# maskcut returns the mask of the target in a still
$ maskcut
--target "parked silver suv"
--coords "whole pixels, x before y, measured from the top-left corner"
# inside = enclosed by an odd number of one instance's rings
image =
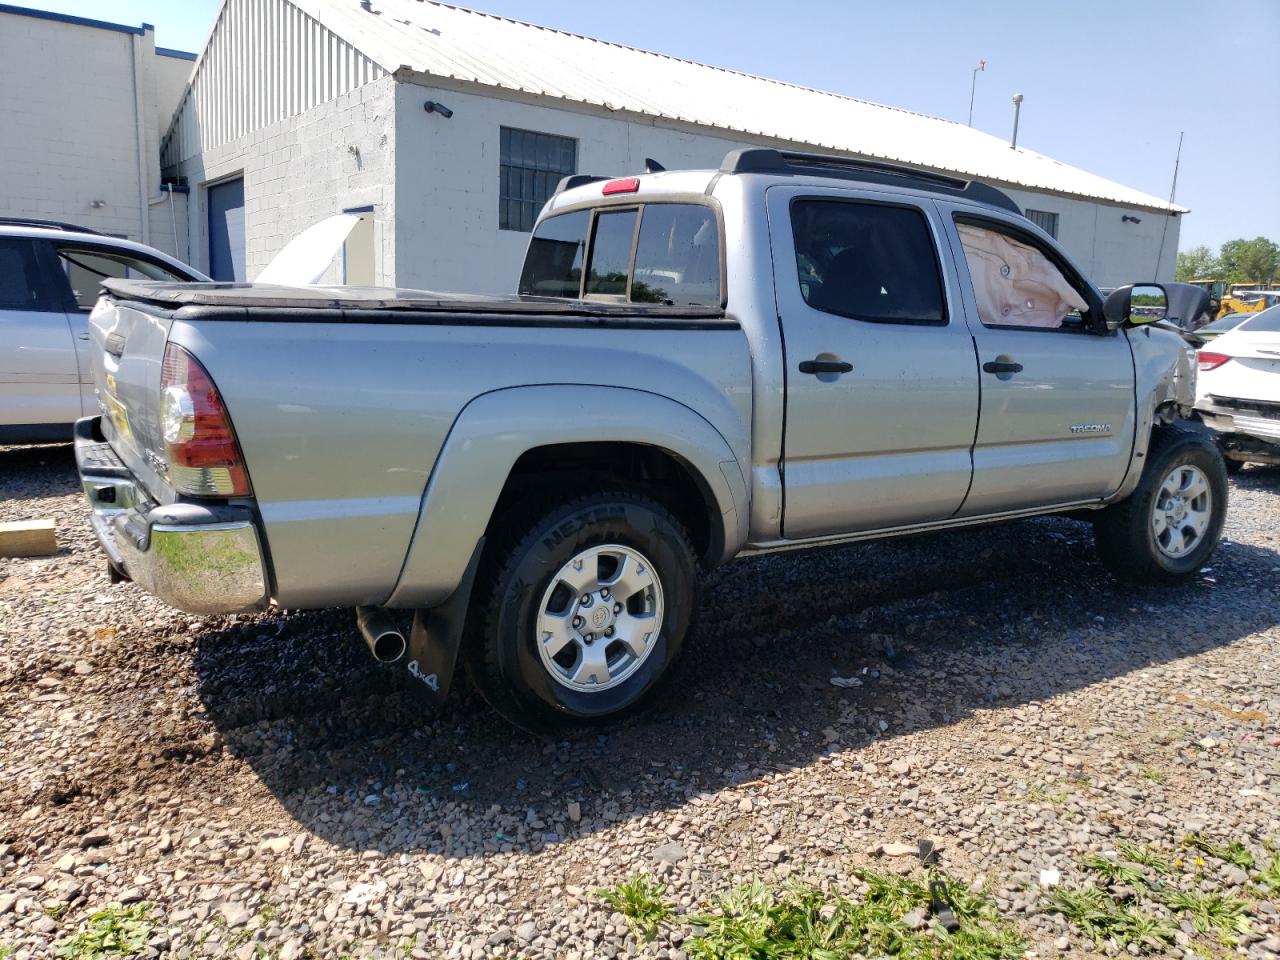
[[[96,411],[89,351],[88,315],[98,298],[102,279],[131,277],[171,281],[208,280],[199,272],[151,247],[68,224],[51,221],[0,217],[0,442],[70,441],[75,420]]]

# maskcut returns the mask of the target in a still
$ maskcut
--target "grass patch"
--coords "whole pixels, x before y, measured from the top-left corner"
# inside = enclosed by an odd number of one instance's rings
[[[1167,777],[1165,773],[1157,768],[1151,767],[1146,767],[1140,773],[1141,778],[1147,781],[1155,784],[1162,785],[1167,782]]]
[[[1134,908],[1122,906],[1103,889],[1091,887],[1080,890],[1054,889],[1047,899],[1048,910],[1062,915],[1097,944],[1112,939],[1126,949],[1132,946],[1141,953],[1161,953],[1174,943],[1174,928],[1164,921]]]
[[[1102,855],[1092,854],[1081,858],[1080,862],[1085,868],[1106,878],[1108,882],[1115,884],[1123,884],[1131,886],[1147,886],[1147,880],[1145,874],[1141,871],[1127,864]]]
[[[57,956],[66,960],[98,960],[98,958],[135,956],[144,952],[154,924],[149,918],[149,905],[137,904],[126,907],[114,903],[90,915],[83,931],[57,944]]]
[[[660,927],[671,915],[671,908],[663,898],[667,886],[654,880],[646,873],[634,873],[627,881],[619,883],[610,889],[596,888],[594,892],[624,916],[635,933],[647,943],[655,937]]]
[[[1169,909],[1186,917],[1197,932],[1202,934],[1213,933],[1225,946],[1235,946],[1240,935],[1249,932],[1249,922],[1245,914],[1247,905],[1244,901],[1217,894],[1205,894],[1193,891],[1172,891],[1162,895],[1162,900]]]
[[[775,891],[757,880],[739,887],[721,897],[714,912],[686,918],[700,930],[682,944],[690,956],[699,960],[841,960],[852,955],[885,955],[912,960],[947,957],[953,960],[1018,960],[1026,948],[1013,925],[999,919],[991,899],[971,892],[962,884],[941,878],[959,927],[950,934],[939,925],[931,929],[903,921],[908,914],[927,915],[930,899],[927,882],[865,871],[857,874],[869,889],[860,901],[825,892],[807,884],[793,883]]]
[[[1157,853],[1145,844],[1140,844],[1127,840],[1121,840],[1116,845],[1118,854],[1126,861],[1144,866],[1162,875],[1171,875],[1174,871],[1174,865],[1169,859]]]
[[[1227,844],[1217,844],[1199,834],[1188,834],[1183,841],[1183,846],[1188,849],[1194,849],[1205,853],[1222,861],[1230,863],[1246,871],[1254,866],[1254,856],[1242,842],[1235,840]]]
[[[1260,874],[1254,881],[1255,885],[1272,897],[1280,894],[1280,851],[1272,851],[1271,858],[1267,866],[1260,870]]]

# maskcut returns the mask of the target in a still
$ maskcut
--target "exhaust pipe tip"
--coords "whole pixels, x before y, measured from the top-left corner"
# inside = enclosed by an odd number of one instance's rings
[[[401,659],[407,651],[407,640],[385,609],[378,607],[358,607],[356,611],[357,625],[374,659],[381,663],[393,663]]]

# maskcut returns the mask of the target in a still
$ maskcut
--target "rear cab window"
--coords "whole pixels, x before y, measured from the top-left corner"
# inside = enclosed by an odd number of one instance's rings
[[[561,214],[544,219],[533,233],[521,277],[518,293],[525,296],[661,304],[671,306],[719,307],[722,303],[722,264],[719,220],[713,207],[701,203],[652,202],[629,207],[607,206]]]

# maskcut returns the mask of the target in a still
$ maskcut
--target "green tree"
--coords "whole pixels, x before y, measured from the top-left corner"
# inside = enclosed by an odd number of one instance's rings
[[[1231,283],[1252,282],[1270,282],[1280,275],[1280,246],[1264,237],[1259,236],[1251,240],[1241,238],[1223,243],[1219,256],[1224,278]]]
[[[1217,256],[1210,248],[1204,245],[1200,245],[1187,251],[1180,251],[1177,255],[1176,280],[1184,282],[1200,279],[1216,279],[1221,266]]]

